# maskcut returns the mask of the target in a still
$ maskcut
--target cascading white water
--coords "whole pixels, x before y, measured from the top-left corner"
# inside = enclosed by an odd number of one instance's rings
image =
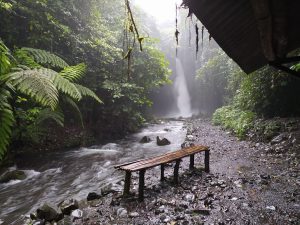
[[[174,84],[175,90],[177,94],[177,106],[179,110],[179,116],[185,117],[189,117],[192,116],[191,101],[190,96],[188,91],[187,86],[186,80],[182,64],[180,60],[181,59],[176,58],[176,76]]]

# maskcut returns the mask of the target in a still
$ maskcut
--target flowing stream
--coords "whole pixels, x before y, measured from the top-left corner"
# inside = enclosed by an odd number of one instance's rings
[[[94,146],[87,148],[81,148],[68,151],[62,151],[46,153],[38,153],[22,155],[22,161],[18,162],[14,169],[24,170],[28,177],[24,181],[14,180],[4,184],[0,184],[0,223],[7,224],[22,224],[22,215],[26,215],[34,210],[43,203],[48,203],[57,204],[63,200],[71,197],[77,199],[84,199],[89,192],[99,192],[99,189],[109,184],[115,184],[124,178],[124,174],[114,169],[114,165],[164,153],[170,151],[177,150],[185,139],[186,131],[183,127],[183,121],[166,121],[159,124],[151,124],[137,133],[116,142],[100,146]],[[156,136],[165,137],[171,141],[171,144],[166,146],[157,146],[155,140]],[[143,144],[139,143],[139,139],[147,135],[153,140],[149,143]]]

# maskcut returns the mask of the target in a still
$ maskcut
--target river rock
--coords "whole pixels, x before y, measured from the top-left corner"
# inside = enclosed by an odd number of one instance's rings
[[[142,139],[140,141],[140,143],[147,143],[151,142],[151,141],[150,137],[146,136],[142,137]]]
[[[87,201],[90,201],[101,198],[101,195],[98,195],[98,194],[94,192],[90,192],[87,197]]]
[[[83,214],[83,211],[79,209],[74,210],[71,214],[71,216],[75,217],[73,218],[76,219],[82,218]]]
[[[69,199],[67,200],[66,200],[62,202],[57,206],[59,206],[61,210],[64,215],[70,215],[72,211],[78,209],[79,207],[78,201],[73,199]]]
[[[193,194],[188,194],[184,196],[184,200],[188,201],[189,202],[193,202],[195,199],[195,195]]]
[[[22,180],[26,179],[26,175],[23,171],[19,170],[13,170],[15,171],[10,171],[5,173],[5,174],[0,177],[0,183],[6,183],[12,180]]]
[[[117,209],[117,216],[121,218],[126,217],[128,213],[126,209],[124,208],[121,208]]]
[[[42,207],[38,208],[36,212],[37,216],[37,218],[41,219],[45,219],[47,221],[58,221],[63,218],[63,214],[57,210],[50,206],[46,204],[45,203]]]
[[[171,144],[171,142],[167,139],[166,138],[160,139],[159,135],[158,137],[157,135],[156,140],[158,146],[163,146]]]

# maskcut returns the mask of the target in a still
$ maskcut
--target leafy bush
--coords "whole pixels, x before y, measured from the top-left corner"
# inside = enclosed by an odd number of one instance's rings
[[[225,106],[216,110],[214,114],[212,120],[214,125],[220,125],[226,128],[231,130],[240,138],[244,138],[247,132],[252,126],[255,115],[253,112],[245,110],[245,111],[239,109],[232,106]]]

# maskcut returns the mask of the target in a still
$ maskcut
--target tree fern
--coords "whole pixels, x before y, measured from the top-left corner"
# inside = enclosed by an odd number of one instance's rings
[[[26,66],[31,69],[37,68],[41,68],[42,66],[37,63],[32,56],[30,56],[28,52],[22,49],[19,49],[14,52],[15,57],[19,64]]]
[[[57,89],[63,93],[67,94],[68,95],[74,99],[76,99],[78,102],[82,97],[82,95],[81,94],[73,83],[63,77],[57,73],[52,73],[51,75],[50,73],[50,78],[53,82],[53,83]]]
[[[2,159],[7,150],[7,147],[9,144],[10,139],[12,131],[12,127],[15,121],[13,111],[11,106],[8,102],[8,99],[11,97],[10,92],[3,88],[0,88],[0,125],[1,123],[0,130],[0,160]]]
[[[59,74],[63,77],[73,82],[77,81],[83,77],[86,71],[86,65],[84,63],[80,63],[80,64],[74,66],[70,66],[63,69]]]
[[[55,68],[62,68],[62,69],[69,66],[65,61],[56,55],[44,50],[31,48],[25,48],[25,47],[21,49],[21,50],[26,52],[33,57],[36,62],[42,65],[47,66],[51,66]]]
[[[42,69],[22,70],[18,71],[7,74],[3,76],[3,79],[12,84],[18,91],[29,96],[42,105],[52,107],[50,108],[55,109],[58,102],[58,91],[53,82],[52,77],[57,73],[54,71],[49,69],[41,68]]]
[[[55,110],[55,111],[48,109],[50,108],[46,108],[42,110],[41,110],[38,115],[35,121],[36,126],[37,125],[41,125],[40,124],[47,120],[52,120],[56,122],[59,125],[63,127],[64,125],[64,117],[63,113],[59,110]]]
[[[103,103],[97,95],[90,89],[81,85],[77,84],[75,84],[75,86],[82,96],[85,96],[93,98],[95,100],[100,103]]]
[[[67,96],[64,96],[63,101],[68,104],[77,112],[80,119],[81,126],[84,128],[84,126],[82,114],[78,106],[75,101]]]

